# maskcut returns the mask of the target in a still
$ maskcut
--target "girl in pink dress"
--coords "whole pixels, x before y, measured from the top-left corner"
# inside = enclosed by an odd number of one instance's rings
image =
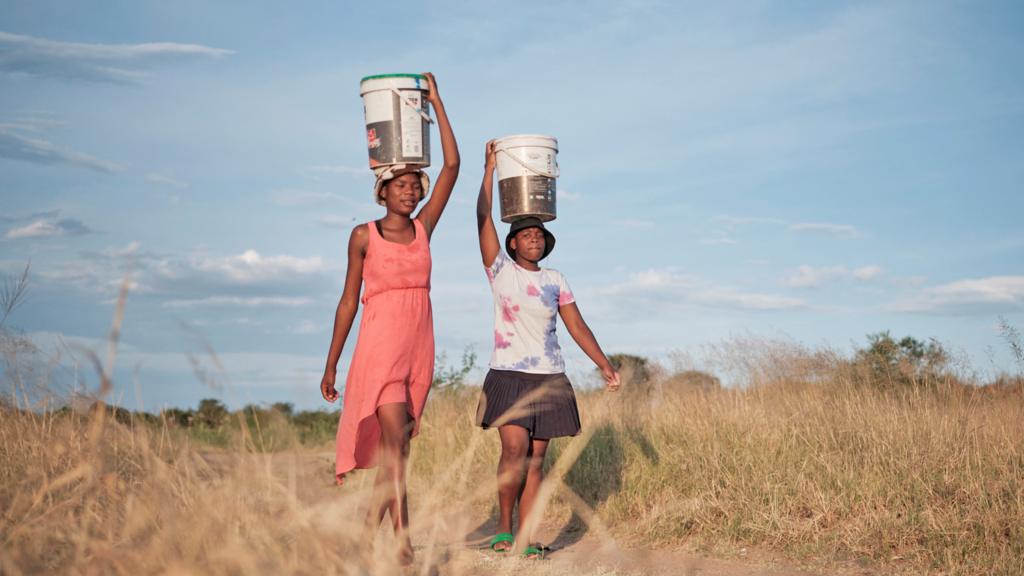
[[[399,545],[398,556],[403,565],[412,563],[413,553],[408,534],[408,512],[405,477],[410,438],[416,434],[433,375],[434,343],[431,305],[429,296],[431,263],[429,240],[450,197],[461,165],[458,148],[432,74],[426,73],[428,88],[427,101],[434,107],[445,161],[429,200],[413,218],[412,213],[428,191],[429,181],[424,171],[398,167],[379,172],[374,194],[377,202],[387,208],[382,219],[354,227],[348,244],[348,266],[343,294],[337,307],[333,334],[321,387],[322,396],[329,402],[337,400],[336,367],[361,300],[364,306],[356,345],[345,384],[344,397],[336,444],[336,481],[340,486],[350,470],[378,466],[374,494],[367,514],[367,527],[372,535],[389,512]]]

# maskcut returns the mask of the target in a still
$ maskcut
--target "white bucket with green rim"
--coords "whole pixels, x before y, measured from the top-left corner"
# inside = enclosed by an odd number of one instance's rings
[[[360,84],[360,93],[363,99],[370,168],[399,164],[424,167],[430,166],[430,141],[429,126],[432,122],[426,95],[428,90],[426,77],[419,74],[388,74],[364,77]]]
[[[555,137],[533,134],[507,136],[495,140],[496,167],[498,180],[502,222],[512,222],[531,215],[545,221],[556,219],[556,180],[559,175],[557,160],[558,145]]]

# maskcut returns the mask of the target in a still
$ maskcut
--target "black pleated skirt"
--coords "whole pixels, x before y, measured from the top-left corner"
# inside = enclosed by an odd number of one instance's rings
[[[581,429],[579,414],[574,393],[570,382],[564,373],[552,374],[538,374],[490,369],[486,376],[478,405],[476,421],[484,429],[509,424],[521,426],[529,431],[531,438],[544,439],[577,435]]]

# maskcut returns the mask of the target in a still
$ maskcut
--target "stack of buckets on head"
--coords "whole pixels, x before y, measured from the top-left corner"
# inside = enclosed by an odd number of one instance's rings
[[[364,77],[360,85],[360,92],[363,99],[370,166],[378,177],[387,171],[395,172],[407,169],[424,169],[430,165],[430,146],[429,127],[432,122],[426,97],[428,88],[426,78],[418,74],[389,74]],[[559,175],[557,160],[558,145],[555,137],[533,134],[507,136],[494,140],[502,222],[510,223],[528,217],[535,217],[545,222],[556,219],[556,180]]]
[[[509,223],[528,217],[535,217],[544,222],[556,219],[556,180],[559,175],[557,160],[557,140],[553,137],[542,135],[513,135],[497,139],[494,144],[502,220]]]
[[[430,140],[429,127],[433,122],[426,97],[428,89],[426,77],[418,74],[388,74],[364,77],[360,85],[360,92],[363,99],[370,167],[378,178],[390,171],[393,175],[406,170],[418,170],[427,168],[430,164]]]

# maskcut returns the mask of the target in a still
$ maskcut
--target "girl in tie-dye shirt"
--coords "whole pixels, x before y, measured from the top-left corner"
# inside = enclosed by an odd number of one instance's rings
[[[580,421],[572,386],[565,374],[565,367],[556,333],[556,317],[561,316],[568,332],[597,366],[611,391],[618,390],[620,380],[578,310],[572,291],[561,272],[538,265],[554,248],[555,238],[539,218],[529,217],[513,222],[505,241],[506,254],[502,252],[491,213],[495,154],[493,141],[487,144],[485,171],[477,206],[477,217],[481,254],[494,299],[494,346],[477,413],[477,423],[484,428],[498,427],[502,448],[498,469],[499,526],[490,546],[495,552],[505,552],[515,548],[529,558],[542,556],[544,548],[534,543],[528,526],[537,524],[530,514],[542,481],[544,461],[549,440],[556,437],[577,435],[580,430]],[[520,520],[517,533],[512,530],[512,512],[518,502]]]
[[[575,299],[563,275],[556,270],[545,268],[530,270],[520,265],[500,251],[486,271],[494,297],[494,346],[489,365],[491,369],[517,371],[535,374],[556,374],[565,372],[565,368],[556,334],[556,319],[560,307],[574,303]]]

